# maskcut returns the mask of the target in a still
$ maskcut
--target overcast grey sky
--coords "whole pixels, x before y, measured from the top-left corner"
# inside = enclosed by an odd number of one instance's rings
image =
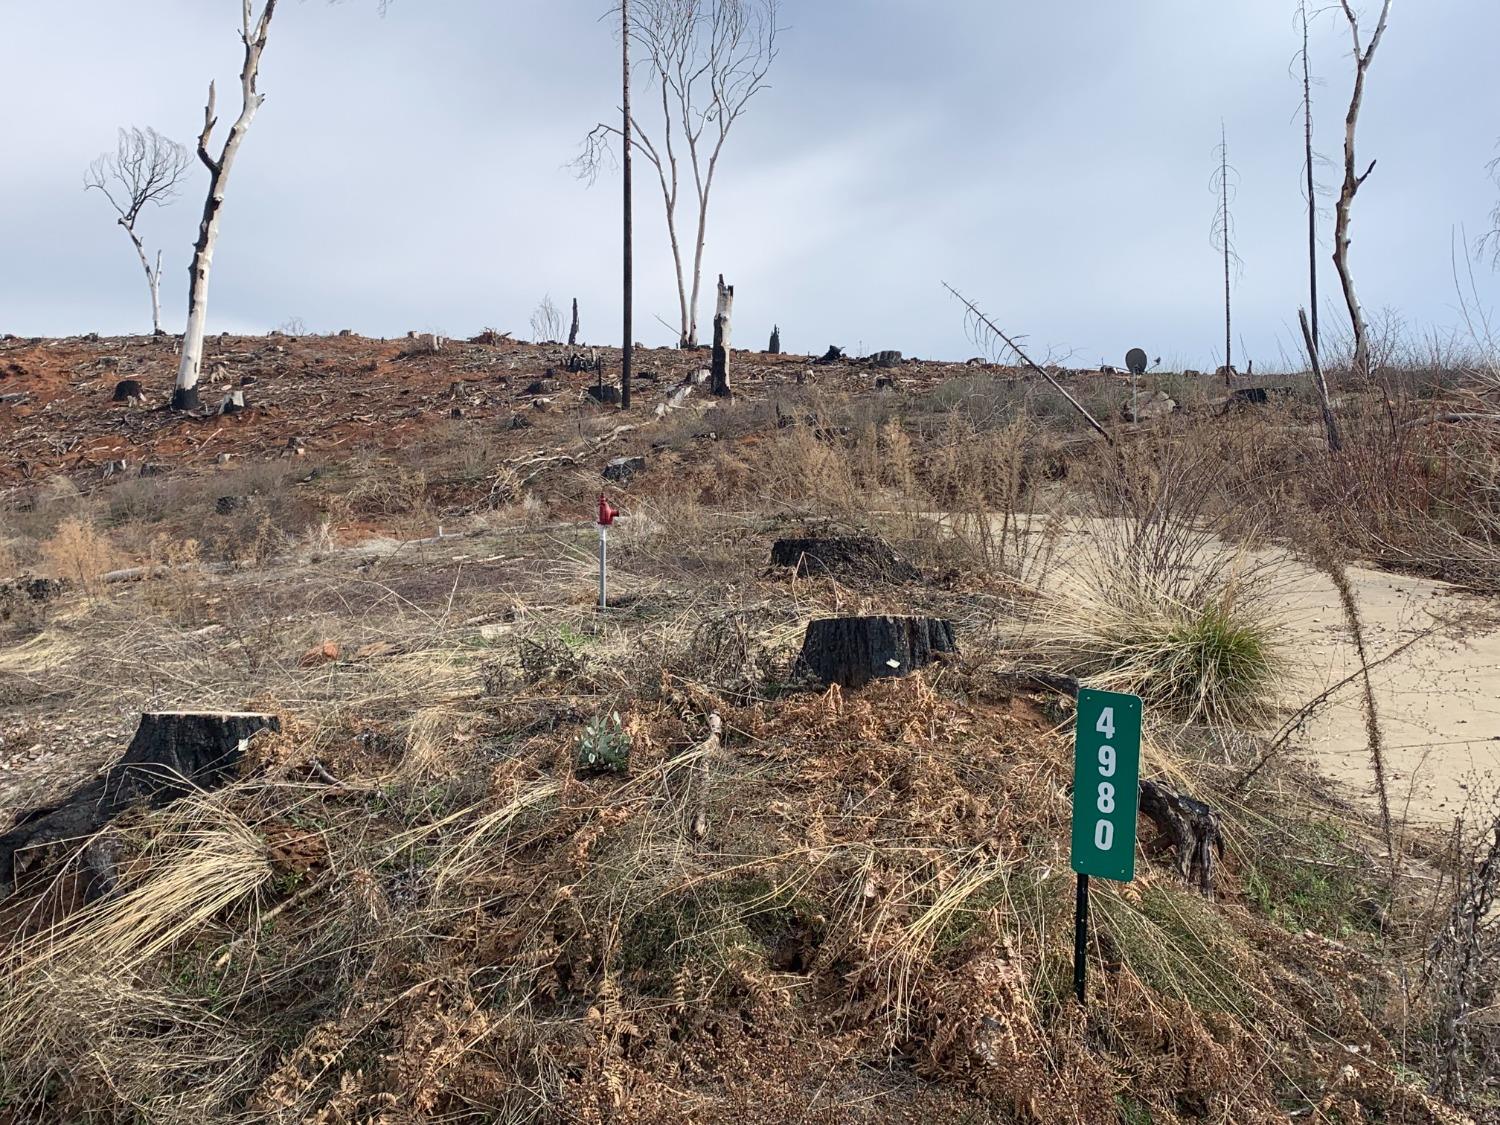
[[[715,197],[704,271],[737,284],[737,343],[756,347],[777,321],[789,350],[822,351],[829,343],[959,360],[975,352],[942,279],[970,293],[1009,329],[1088,365],[1138,344],[1184,366],[1212,367],[1222,351],[1221,279],[1208,236],[1215,203],[1208,185],[1222,117],[1240,179],[1236,221],[1245,270],[1236,287],[1236,344],[1268,366],[1290,351],[1306,273],[1293,0],[785,0],[786,31],[771,83],[732,135]],[[372,0],[283,2],[265,56],[261,89],[269,96],[235,167],[210,298],[210,331],[263,332],[297,316],[312,330],[394,335],[413,328],[468,336],[488,324],[524,336],[538,299],[580,297],[586,339],[618,342],[618,173],[586,187],[566,168],[587,128],[618,105],[616,50],[601,0],[398,0],[381,19]],[[0,331],[36,334],[147,331],[150,311],[139,264],[102,197],[81,190],[82,171],[124,125],[152,126],[187,144],[197,134],[208,79],[238,105],[235,0],[0,0]],[[1480,235],[1498,192],[1484,170],[1500,137],[1497,0],[1400,0],[1371,76],[1360,136],[1361,160],[1380,159],[1357,204],[1353,257],[1366,306],[1395,308],[1416,328],[1456,323],[1449,240],[1458,225]],[[667,344],[676,304],[659,200],[644,177],[637,190],[637,338]],[[167,249],[164,314],[172,331],[184,322],[186,271],[207,176],[197,166],[181,199],[143,221],[148,240]],[[1346,28],[1326,15],[1315,27],[1319,150],[1337,158],[1351,69]],[[1481,296],[1500,305],[1500,277],[1480,273]]]

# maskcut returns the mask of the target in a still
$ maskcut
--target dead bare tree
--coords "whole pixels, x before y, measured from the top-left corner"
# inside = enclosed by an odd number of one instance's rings
[[[1028,367],[1041,376],[1058,391],[1095,431],[1101,435],[1111,446],[1115,443],[1110,433],[1081,403],[1060,384],[1053,374],[1033,361],[1021,347],[1019,341],[1002,330],[975,304],[948,283],[942,282],[943,287],[965,307],[973,335],[982,342],[998,341]]]
[[[631,407],[633,358],[634,278],[632,127],[630,88],[631,68],[630,50],[631,14],[629,0],[621,0],[622,105],[623,167],[622,212],[622,283],[623,315],[620,396],[621,410],[627,410]]]
[[[1314,128],[1311,93],[1312,83],[1310,60],[1309,23],[1306,0],[1299,0],[1299,13],[1302,42],[1300,57],[1302,68],[1306,186],[1308,209],[1308,235],[1310,295],[1309,311],[1311,318],[1310,334],[1314,348],[1320,347],[1318,291],[1317,244],[1317,197],[1315,177],[1315,157],[1313,144]]]
[[[147,281],[151,299],[153,332],[162,336],[160,305],[161,253],[158,249],[154,268],[136,227],[142,211],[148,206],[166,206],[178,193],[180,184],[191,163],[191,156],[187,148],[149,128],[120,128],[116,152],[103,154],[91,163],[85,175],[85,190],[99,190],[119,214],[117,222],[127,233],[140,259]]]
[[[622,127],[600,122],[588,135],[575,165],[582,177],[593,181],[608,158],[613,140],[622,139],[629,150],[640,153],[657,171],[675,269],[680,309],[680,347],[698,346],[698,316],[710,198],[719,162],[730,131],[753,97],[767,87],[766,76],[778,53],[780,0],[634,0],[635,17],[628,24],[630,37],[644,49],[645,61],[658,88],[661,123],[652,133],[632,114],[628,141]],[[696,218],[690,277],[679,232],[679,209],[684,163],[691,176]]]
[[[1492,229],[1481,239],[1479,247],[1481,254],[1488,248],[1491,253],[1493,266],[1500,269],[1500,201],[1497,202],[1490,218]],[[1500,156],[1487,165],[1487,170],[1500,188]]]
[[[1314,378],[1315,387],[1318,394],[1328,448],[1331,453],[1339,453],[1342,448],[1342,439],[1333,409],[1329,390],[1321,363],[1318,342],[1310,325],[1307,311],[1299,308],[1299,319]]]
[[[1346,119],[1344,150],[1344,176],[1336,209],[1334,264],[1339,276],[1351,323],[1354,339],[1353,375],[1366,380],[1370,374],[1368,324],[1357,296],[1348,260],[1352,206],[1358,192],[1375,168],[1373,160],[1362,174],[1358,173],[1356,161],[1356,136],[1368,72],[1387,27],[1393,0],[1381,0],[1380,14],[1375,29],[1368,42],[1364,42],[1360,19],[1350,0],[1338,0],[1349,27],[1354,48],[1355,80]]]
[[[1236,172],[1227,160],[1227,134],[1221,121],[1221,145],[1214,151],[1219,163],[1211,178],[1211,187],[1218,199],[1211,231],[1211,245],[1223,255],[1225,330],[1224,374],[1227,378],[1233,374],[1232,315],[1232,276],[1243,265],[1234,245],[1234,228],[1231,207],[1237,189]]]
[[[548,294],[544,297],[532,314],[530,320],[534,343],[556,343],[560,341],[562,333],[562,316]]]
[[[207,150],[216,124],[216,83],[210,82],[203,129],[197,143],[197,156],[209,171],[209,187],[190,271],[188,317],[172,404],[173,410],[192,410],[198,408],[198,383],[201,373],[210,273],[221,220],[221,213],[232,167],[244,138],[265,97],[257,89],[259,67],[278,0],[265,0],[258,18],[253,15],[253,0],[242,0],[242,40],[244,55],[241,77],[242,102],[240,113],[230,129],[217,158]]]

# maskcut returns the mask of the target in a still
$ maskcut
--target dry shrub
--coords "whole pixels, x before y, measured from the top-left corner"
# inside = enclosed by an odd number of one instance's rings
[[[1172,473],[1172,465],[1195,467],[1190,475],[1177,474],[1191,494],[1211,485],[1218,497],[1201,512],[1211,529],[1230,537],[1269,531],[1303,552],[1317,546],[1303,541],[1302,531],[1316,521],[1338,540],[1343,561],[1367,560],[1484,589],[1497,589],[1500,559],[1500,427],[1492,422],[1432,423],[1434,411],[1493,413],[1493,408],[1459,393],[1442,402],[1354,393],[1345,395],[1338,412],[1345,443],[1341,453],[1328,453],[1314,407],[1294,399],[1239,411],[1223,419],[1178,420],[1146,440],[1152,454],[1143,461],[1150,471]],[[1117,465],[1100,457],[1091,467],[1096,480],[1118,475]],[[1127,469],[1144,460],[1132,453],[1139,440],[1121,450]]]
[[[114,547],[107,535],[97,529],[92,522],[76,517],[69,517],[60,524],[54,534],[41,547],[45,567],[52,576],[74,582],[88,595],[97,596],[104,588],[102,578],[117,566],[118,559]]]
[[[421,516],[429,512],[428,482],[424,471],[383,463],[369,463],[358,468],[355,479],[347,493],[351,513],[360,516]]]
[[[1046,522],[1036,519],[1030,466],[1037,430],[1025,416],[1000,427],[978,431],[966,417],[955,414],[925,459],[920,477],[932,510],[943,513],[943,522],[966,551],[971,567],[1035,579],[1045,569],[1052,545],[1048,536],[1039,532]]]
[[[859,511],[868,504],[853,464],[844,447],[835,427],[820,425],[796,425],[780,434],[766,466],[766,494],[786,502],[799,502],[815,511],[830,514],[847,514]]]
[[[890,420],[881,428],[879,437],[882,456],[878,471],[882,484],[899,496],[911,497],[917,495],[916,467],[918,462],[915,445],[903,426],[898,421]]]
[[[13,540],[0,538],[0,578],[5,578],[19,576],[23,571],[18,548],[20,544]]]
[[[699,493],[698,498],[701,503],[721,507],[731,506],[751,494],[754,474],[751,464],[731,450],[717,444],[704,469],[695,474]]]
[[[154,1120],[190,1122],[224,1113],[253,1070],[259,1047],[218,1014],[208,997],[185,995],[170,973],[176,950],[209,934],[224,912],[251,900],[272,875],[262,837],[221,797],[193,796],[149,816],[138,834],[138,851],[123,868],[125,880],[116,893],[11,946],[4,954],[0,991],[0,1057],[4,1057],[9,1099],[38,1111],[57,1095],[66,1100],[52,1111],[130,1110]]]
[[[1264,721],[1274,706],[1287,665],[1277,639],[1278,621],[1268,608],[1265,590],[1231,572],[1212,584],[1197,583],[1192,600],[1179,596],[1169,581],[1159,581],[1142,572],[1105,571],[1039,601],[1022,627],[1017,643],[1031,660],[1040,659],[1047,668],[1066,671],[1104,689],[1133,692],[1149,702],[1189,721],[1227,723]]]
[[[208,581],[202,568],[201,549],[198,539],[179,540],[165,536],[158,536],[152,540],[148,555],[157,571],[154,579],[144,585],[144,597],[148,605],[178,624],[185,626],[201,624],[208,620]]]
[[[1330,471],[1324,480],[1310,479],[1313,508],[1329,519],[1355,555],[1364,555],[1397,567],[1487,589],[1500,588],[1500,426],[1423,424],[1421,415],[1409,406],[1365,410],[1349,419],[1345,451],[1330,458]]]

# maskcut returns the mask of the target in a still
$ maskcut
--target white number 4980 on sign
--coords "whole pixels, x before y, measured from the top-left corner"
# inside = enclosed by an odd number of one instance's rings
[[[1141,703],[1135,696],[1081,689],[1079,695],[1073,814],[1072,859],[1075,872],[1123,880],[1133,877]]]

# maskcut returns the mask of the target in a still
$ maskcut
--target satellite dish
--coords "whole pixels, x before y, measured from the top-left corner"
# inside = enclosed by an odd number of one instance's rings
[[[1146,373],[1149,361],[1147,354],[1143,349],[1133,348],[1126,355],[1126,365],[1131,374],[1139,376]]]

